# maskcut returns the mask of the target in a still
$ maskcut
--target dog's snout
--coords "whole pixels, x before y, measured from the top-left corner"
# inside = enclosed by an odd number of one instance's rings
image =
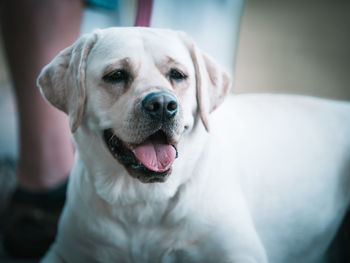
[[[145,112],[150,116],[155,119],[169,120],[175,116],[178,110],[178,104],[177,100],[175,96],[168,92],[154,92],[145,96],[145,97],[142,101],[142,107]]]

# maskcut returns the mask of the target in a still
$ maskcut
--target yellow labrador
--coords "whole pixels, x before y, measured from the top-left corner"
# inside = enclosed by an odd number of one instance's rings
[[[167,30],[143,28],[110,28],[85,35],[74,44],[61,52],[42,72],[38,80],[42,93],[51,104],[68,114],[77,151],[75,165],[70,178],[67,203],[60,219],[58,237],[42,262],[236,262],[241,263],[322,262],[326,250],[333,238],[349,205],[350,111],[349,103],[298,96],[276,95],[240,95],[231,97],[216,111],[229,92],[230,78],[211,58],[204,54],[183,33]]]

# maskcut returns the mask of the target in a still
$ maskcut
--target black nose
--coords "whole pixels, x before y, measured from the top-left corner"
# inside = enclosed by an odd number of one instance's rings
[[[142,107],[145,112],[153,118],[155,119],[164,120],[168,120],[174,117],[176,114],[178,110],[178,103],[176,97],[170,93],[166,92],[154,92],[145,96],[145,97],[142,101]]]

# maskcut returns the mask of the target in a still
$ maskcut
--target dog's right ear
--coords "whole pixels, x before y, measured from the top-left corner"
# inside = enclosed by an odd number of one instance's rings
[[[87,56],[97,40],[97,33],[93,33],[85,35],[80,38],[71,46],[62,51],[47,65],[43,69],[38,77],[37,84],[42,94],[52,105],[66,113],[69,117],[70,126],[72,132],[76,131],[83,115],[85,96],[85,72]]]

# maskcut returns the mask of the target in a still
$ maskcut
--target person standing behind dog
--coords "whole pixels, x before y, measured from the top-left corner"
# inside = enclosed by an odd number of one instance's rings
[[[1,24],[4,44],[15,93],[19,123],[19,136],[20,140],[17,179],[18,185],[12,198],[5,221],[4,230],[4,245],[7,252],[14,257],[33,258],[41,257],[53,239],[56,231],[56,223],[65,199],[65,188],[67,179],[73,164],[74,154],[67,118],[63,113],[53,108],[43,100],[36,85],[36,79],[42,67],[50,61],[60,50],[70,45],[79,37],[83,6],[83,2],[79,0],[21,0],[15,1],[5,0],[2,7]]]

